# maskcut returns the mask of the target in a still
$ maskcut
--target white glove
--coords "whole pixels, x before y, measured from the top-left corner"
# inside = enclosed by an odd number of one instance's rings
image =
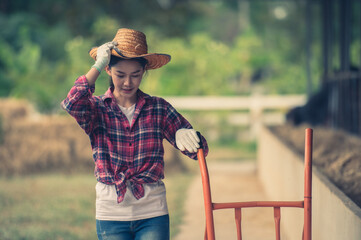
[[[109,64],[111,55],[111,49],[112,49],[119,44],[115,41],[111,42],[109,42],[102,45],[97,49],[97,55],[95,63],[92,67],[96,68],[100,73],[108,64]]]
[[[191,153],[197,152],[197,148],[201,147],[200,146],[199,144],[200,140],[195,130],[193,129],[188,129],[182,128],[184,129],[179,129],[176,133],[176,144],[178,148],[182,151],[186,150]]]

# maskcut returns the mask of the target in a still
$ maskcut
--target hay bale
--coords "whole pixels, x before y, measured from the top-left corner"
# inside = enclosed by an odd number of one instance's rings
[[[85,133],[81,130],[75,121],[69,116],[51,116],[41,115],[33,110],[31,105],[24,101],[11,99],[0,99],[0,113],[2,114],[3,124],[1,129],[3,129],[0,145],[0,158],[2,163],[0,167],[0,175],[29,174],[53,171],[73,172],[80,169],[92,172],[94,164],[92,160],[91,151],[89,140]]]
[[[0,98],[0,114],[3,118],[4,122],[9,123],[9,122],[21,120],[30,116],[30,115],[35,113],[34,107],[28,102],[24,100],[15,99],[9,98]]]

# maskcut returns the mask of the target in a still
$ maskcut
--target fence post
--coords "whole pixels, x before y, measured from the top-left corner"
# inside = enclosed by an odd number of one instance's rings
[[[257,93],[253,93],[251,97],[251,105],[249,109],[250,109],[250,133],[253,139],[256,139],[259,134],[262,124],[262,115],[263,109],[262,104],[261,95]]]

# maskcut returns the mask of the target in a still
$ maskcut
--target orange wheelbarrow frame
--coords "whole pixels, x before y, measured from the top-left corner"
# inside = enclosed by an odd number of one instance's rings
[[[276,239],[280,240],[280,219],[281,217],[280,208],[283,207],[304,208],[304,226],[302,240],[311,240],[312,236],[311,235],[312,201],[312,155],[313,135],[313,131],[310,127],[305,130],[305,143],[304,166],[304,199],[301,201],[261,201],[241,202],[219,203],[213,203],[212,201],[209,177],[207,165],[203,150],[202,143],[198,150],[197,155],[201,173],[202,179],[203,190],[205,210],[206,221],[205,240],[215,240],[215,235],[213,213],[214,210],[223,209],[235,209],[235,218],[237,230],[237,239],[242,240],[241,223],[242,208],[259,207],[274,207],[274,217],[276,233]]]

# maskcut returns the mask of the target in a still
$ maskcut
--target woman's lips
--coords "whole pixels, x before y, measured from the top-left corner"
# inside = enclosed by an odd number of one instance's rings
[[[126,93],[131,93],[133,89],[132,88],[130,89],[123,89],[125,88],[121,89]]]

